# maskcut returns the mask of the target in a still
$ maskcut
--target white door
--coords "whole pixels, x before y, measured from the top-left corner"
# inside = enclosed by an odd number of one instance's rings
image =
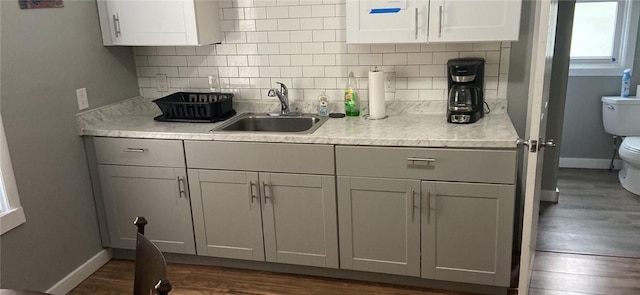
[[[347,43],[404,43],[427,42],[428,4],[428,0],[350,0],[346,2],[347,24]]]
[[[521,4],[521,0],[491,0],[487,1],[469,0],[430,0],[429,25],[429,42],[448,42],[518,40],[519,30]]]
[[[193,1],[177,0],[165,0],[161,1],[151,0],[106,0],[113,44],[118,45],[186,45],[193,42],[196,38],[195,33],[195,18]]]
[[[523,295],[528,294],[534,259],[537,234],[543,154],[544,149],[539,148],[544,145],[550,84],[551,69],[555,39],[555,35],[557,15],[557,0],[542,0],[536,1],[535,12],[535,19],[529,90],[529,99],[526,137],[527,135],[530,142],[524,157],[523,190],[524,196],[523,233],[521,251],[521,258],[518,294]]]

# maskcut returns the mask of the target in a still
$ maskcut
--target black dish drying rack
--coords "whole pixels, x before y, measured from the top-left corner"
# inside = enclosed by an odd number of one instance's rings
[[[233,94],[216,92],[206,93],[182,92],[178,92],[152,101],[161,109],[162,114],[153,119],[160,121],[179,122],[216,122],[225,120],[235,115],[237,113],[233,108]]]

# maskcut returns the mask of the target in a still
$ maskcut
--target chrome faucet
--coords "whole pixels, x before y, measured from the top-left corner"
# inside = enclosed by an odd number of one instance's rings
[[[280,85],[280,90],[273,88],[271,88],[268,92],[268,96],[271,97],[278,97],[281,103],[281,108],[280,115],[283,116],[287,116],[290,114],[290,110],[288,96],[288,90],[287,86],[283,83],[279,82],[275,82]]]

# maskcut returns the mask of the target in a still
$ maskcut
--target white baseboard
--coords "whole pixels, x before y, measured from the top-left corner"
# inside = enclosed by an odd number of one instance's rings
[[[67,294],[106,263],[111,260],[112,256],[110,249],[104,249],[88,260],[51,287],[46,293],[57,295],[63,295]]]
[[[559,167],[562,168],[571,168],[594,169],[608,169],[611,161],[610,159],[602,159],[580,158],[560,158]],[[622,169],[622,161],[618,159],[614,160],[614,165],[615,169]]]
[[[559,188],[558,190],[557,186],[555,190],[541,190],[540,201],[552,202],[557,203],[559,199]]]

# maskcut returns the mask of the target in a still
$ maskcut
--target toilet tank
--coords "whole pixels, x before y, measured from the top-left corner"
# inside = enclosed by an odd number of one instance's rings
[[[610,134],[621,136],[640,136],[640,98],[627,98],[612,96],[602,97],[602,104],[603,124],[606,132]]]

